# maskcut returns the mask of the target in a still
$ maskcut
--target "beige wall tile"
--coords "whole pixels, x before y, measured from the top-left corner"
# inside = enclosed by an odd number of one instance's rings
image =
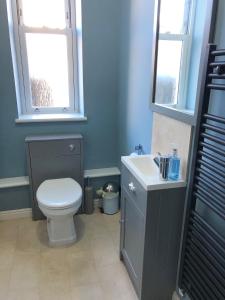
[[[153,113],[153,119],[152,142],[152,146],[151,153],[156,154],[158,151],[162,154],[167,154],[171,153],[171,143],[175,143],[178,149],[178,153],[181,158],[181,172],[182,178],[186,179],[186,175],[189,152],[191,137],[191,126],[182,122],[176,120],[157,113]]]

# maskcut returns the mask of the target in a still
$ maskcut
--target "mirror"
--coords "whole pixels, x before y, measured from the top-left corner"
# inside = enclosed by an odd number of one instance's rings
[[[201,61],[207,44],[211,41],[213,36],[216,4],[216,0],[156,0],[156,23],[154,69],[154,75],[152,107],[154,110],[192,124],[195,122],[194,117],[197,104],[199,81],[200,77]]]

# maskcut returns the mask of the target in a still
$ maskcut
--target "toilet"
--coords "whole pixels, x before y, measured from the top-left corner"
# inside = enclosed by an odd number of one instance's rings
[[[47,217],[47,229],[49,240],[50,246],[62,246],[74,243],[77,238],[75,226],[73,217],[80,207],[82,202],[82,188],[78,182],[71,178],[62,178],[58,179],[52,179],[46,180],[40,184],[37,190],[36,195],[38,205],[43,214]]]

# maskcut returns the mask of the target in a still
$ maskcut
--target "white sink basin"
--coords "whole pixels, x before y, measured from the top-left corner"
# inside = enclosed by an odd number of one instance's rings
[[[129,170],[142,185],[143,186],[145,190],[154,190],[171,188],[182,187],[186,186],[186,182],[183,180],[173,181],[167,180],[169,181],[164,181],[159,178],[159,170],[157,166],[153,160],[154,156],[155,155],[142,155],[138,156],[124,156],[121,158],[122,162]]]
[[[141,155],[143,156],[129,157],[128,158],[129,162],[130,160],[130,164],[145,176],[154,176],[158,175],[158,168],[151,156],[145,156]]]

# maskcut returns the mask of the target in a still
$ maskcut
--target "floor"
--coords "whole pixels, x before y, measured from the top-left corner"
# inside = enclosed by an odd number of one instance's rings
[[[119,259],[119,213],[112,216],[105,215],[95,211],[94,215],[80,215],[75,217],[75,222],[78,229],[78,242],[72,246],[63,248],[49,248],[47,242],[46,221],[37,221],[35,222],[30,219],[20,219],[0,222],[0,300],[70,300],[137,300],[133,287],[123,265]]]

